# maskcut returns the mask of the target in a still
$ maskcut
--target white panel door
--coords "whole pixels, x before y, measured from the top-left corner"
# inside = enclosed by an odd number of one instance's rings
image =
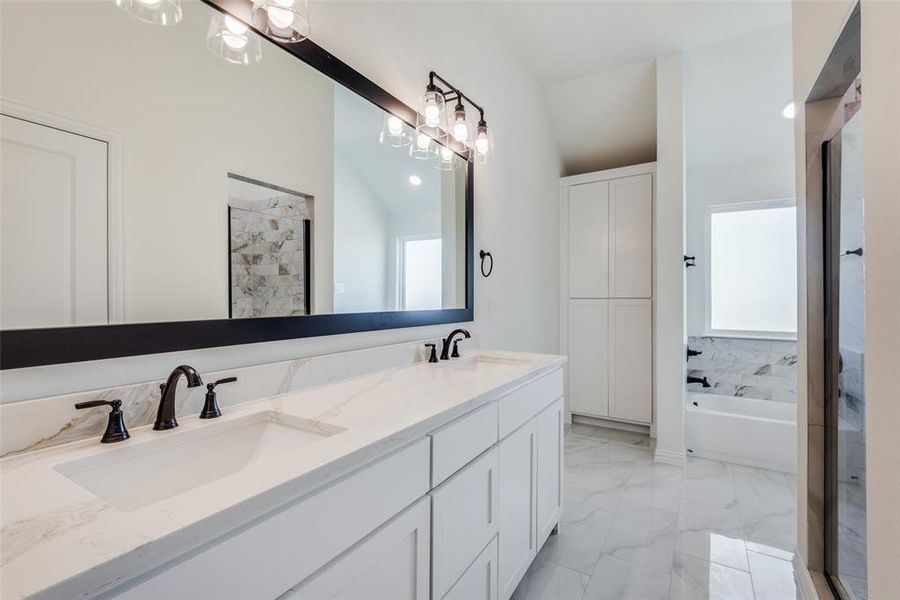
[[[604,299],[581,299],[569,301],[568,348],[569,406],[572,413],[601,417],[609,416],[608,377],[608,334],[609,301]]]
[[[650,298],[652,288],[651,280],[652,248],[652,176],[648,174],[638,176],[616,179],[609,182],[609,216],[610,222],[609,245],[609,297],[622,298]]]
[[[537,443],[537,525],[538,547],[545,541],[554,527],[558,524],[562,510],[562,479],[564,402],[561,397],[536,417]]]
[[[508,600],[536,555],[536,466],[535,462],[536,446],[535,420],[531,420],[499,443],[499,578],[500,598]]]
[[[569,298],[602,298],[608,296],[609,202],[609,182],[597,182],[586,184],[571,186],[568,193]]]
[[[278,600],[322,600],[329,599],[352,600],[427,600],[429,596],[430,509],[428,498],[423,498],[409,509],[326,566],[318,573],[300,585],[281,596]]]
[[[652,316],[650,299],[610,299],[609,307],[609,417],[643,423],[650,423],[652,418]]]
[[[10,329],[98,324],[108,324],[107,265],[107,143],[2,114],[2,146],[0,150],[2,190],[0,194],[0,302],[0,328]]]

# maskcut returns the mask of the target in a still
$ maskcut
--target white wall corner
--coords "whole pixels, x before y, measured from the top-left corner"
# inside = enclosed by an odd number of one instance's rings
[[[654,462],[668,464],[678,466],[682,466],[686,464],[687,460],[684,452],[676,452],[657,448],[654,452]]]
[[[655,287],[654,322],[654,373],[656,386],[655,411],[657,460],[681,464],[685,461],[684,416],[685,363],[684,358],[685,334],[685,290],[683,256],[684,252],[685,159],[684,112],[684,69],[682,52],[657,57],[657,157],[654,270]]]

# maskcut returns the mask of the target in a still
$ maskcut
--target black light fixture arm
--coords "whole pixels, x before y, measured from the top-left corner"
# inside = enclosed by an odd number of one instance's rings
[[[467,102],[479,112],[480,124],[485,123],[484,114],[484,109],[455,86],[433,71],[429,71],[429,82],[428,89],[437,91],[444,95],[445,101],[450,100],[455,100],[459,102],[464,99]],[[443,85],[450,91],[445,93],[444,90],[435,85],[435,80],[439,81]],[[450,95],[455,93],[455,96]]]

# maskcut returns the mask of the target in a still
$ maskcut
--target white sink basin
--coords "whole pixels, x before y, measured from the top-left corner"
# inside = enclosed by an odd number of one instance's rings
[[[440,363],[443,367],[456,369],[476,371],[488,368],[519,366],[528,363],[528,359],[521,358],[486,355],[478,355],[468,358],[454,359]]]
[[[124,446],[102,454],[56,465],[54,469],[101,499],[124,512],[136,510],[247,469],[271,459],[284,456],[341,432],[343,428],[268,411],[229,421],[209,424],[193,430],[163,434],[160,439]]]

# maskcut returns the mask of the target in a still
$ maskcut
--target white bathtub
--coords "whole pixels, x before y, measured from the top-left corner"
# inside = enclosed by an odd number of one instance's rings
[[[791,403],[686,391],[685,440],[689,455],[792,473],[796,473],[796,405]]]

